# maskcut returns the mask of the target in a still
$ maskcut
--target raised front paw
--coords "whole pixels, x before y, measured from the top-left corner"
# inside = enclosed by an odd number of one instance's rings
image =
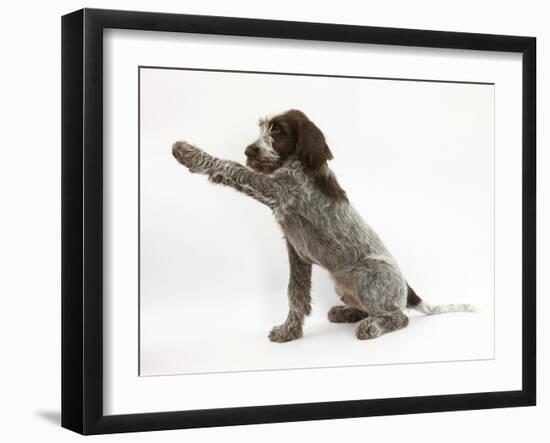
[[[173,156],[178,160],[178,162],[187,167],[191,173],[200,172],[207,167],[209,156],[200,149],[184,141],[179,141],[173,144],[172,149]]]
[[[301,337],[303,334],[302,328],[294,327],[290,327],[285,324],[277,326],[272,329],[269,334],[269,338],[272,342],[276,342],[281,343],[291,341]]]

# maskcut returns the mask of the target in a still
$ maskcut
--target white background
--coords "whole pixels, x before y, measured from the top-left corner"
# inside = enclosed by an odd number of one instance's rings
[[[60,227],[60,157],[59,146],[60,80],[60,15],[82,6],[80,2],[64,2],[44,4],[27,2],[5,8],[5,15],[11,17],[2,28],[2,48],[5,59],[1,82],[3,129],[4,141],[0,175],[3,209],[1,242],[2,246],[2,293],[4,304],[1,324],[3,355],[0,382],[3,425],[1,433],[9,442],[35,440],[70,441],[82,438],[57,427],[59,412]],[[314,9],[308,4],[280,0],[276,9],[254,2],[198,2],[178,8],[169,2],[158,1],[153,8],[166,11],[349,23],[368,25],[425,28],[447,30],[533,35],[539,36],[539,80],[548,69],[548,39],[550,32],[545,27],[546,12],[542,2],[526,2],[509,6],[500,2],[461,2],[453,5],[424,1],[414,3],[391,1],[371,7],[366,4],[316,4]],[[466,438],[489,438],[501,441],[514,441],[526,435],[548,435],[544,420],[548,413],[548,386],[542,379],[539,390],[539,404],[537,408],[465,412],[242,427],[99,437],[98,440],[178,441],[185,437],[190,441],[215,441],[222,438],[228,441],[276,441],[283,439],[312,437],[321,441],[330,441],[344,433],[353,437],[386,438],[389,428],[395,440],[421,434],[422,441],[462,441]],[[89,1],[86,6],[150,10],[151,2],[127,1],[99,2]],[[548,119],[541,108],[550,101],[547,90],[539,89],[539,124]],[[539,370],[547,365],[547,354],[539,344]],[[548,325],[540,324],[539,337],[545,343],[549,333]],[[548,279],[541,275],[541,294],[547,288]],[[539,150],[545,129],[539,126]],[[545,258],[548,244],[547,234],[543,239]],[[539,173],[547,161],[544,157],[539,163]],[[544,312],[544,299],[539,305],[539,312]],[[548,201],[541,216],[546,218]]]
[[[493,358],[493,211],[494,85],[212,72],[147,68],[141,70],[141,375],[148,375],[463,360]],[[313,313],[307,320],[303,339],[282,345],[267,340],[268,329],[284,320],[287,310],[288,259],[280,230],[267,208],[233,191],[212,186],[202,177],[193,176],[170,155],[173,141],[186,138],[216,156],[243,162],[244,148],[258,136],[257,117],[291,108],[301,109],[324,131],[335,158],[330,164],[355,207],[378,232],[418,294],[432,304],[467,302],[480,306],[479,314],[463,313],[412,319],[411,327],[366,343],[355,339],[354,325],[331,325],[326,318],[329,307],[340,303],[328,274],[315,266],[313,281]],[[113,201],[113,217],[121,205]]]

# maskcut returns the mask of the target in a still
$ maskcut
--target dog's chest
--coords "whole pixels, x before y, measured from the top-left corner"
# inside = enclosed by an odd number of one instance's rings
[[[275,218],[282,230],[286,239],[292,246],[301,259],[307,262],[314,263],[322,266],[324,261],[323,258],[324,253],[321,249],[318,236],[314,225],[305,218],[293,213],[275,209],[274,214]]]

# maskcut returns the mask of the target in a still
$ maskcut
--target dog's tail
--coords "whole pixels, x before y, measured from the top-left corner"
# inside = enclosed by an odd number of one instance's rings
[[[407,295],[407,308],[412,308],[425,314],[430,315],[452,312],[477,312],[478,310],[475,305],[467,304],[459,304],[437,305],[430,305],[422,300],[408,284],[407,287],[408,290]]]

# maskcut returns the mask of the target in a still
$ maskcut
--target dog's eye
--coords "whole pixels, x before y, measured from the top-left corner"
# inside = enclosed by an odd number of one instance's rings
[[[273,135],[279,134],[280,132],[280,128],[277,126],[275,125],[271,127],[270,133]]]

